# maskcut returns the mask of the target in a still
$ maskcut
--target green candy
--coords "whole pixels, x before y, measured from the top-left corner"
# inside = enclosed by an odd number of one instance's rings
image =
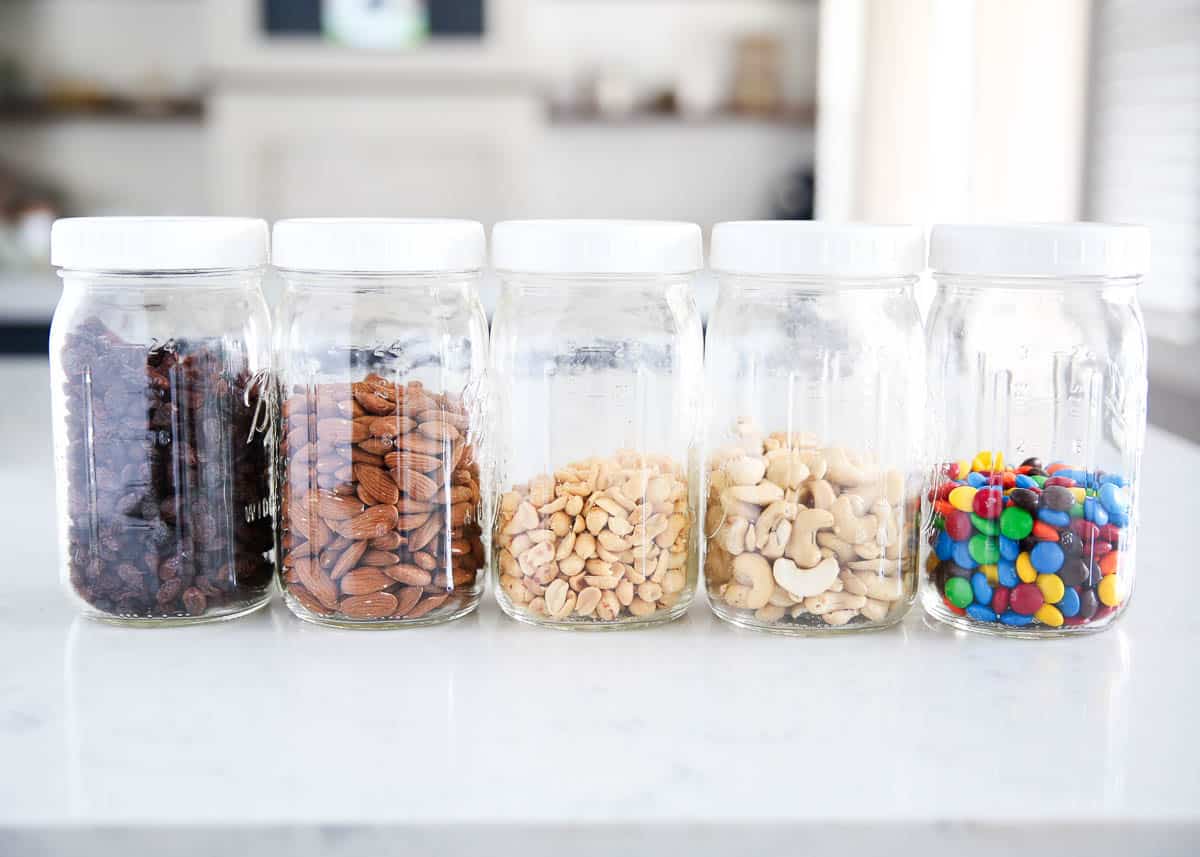
[[[1032,515],[1024,509],[1014,506],[1010,506],[1002,512],[999,522],[1000,533],[1011,540],[1018,541],[1030,535],[1033,529],[1034,523]]]
[[[1069,511],[1069,515],[1073,518],[1084,518],[1084,508],[1082,504],[1076,502]]]
[[[969,539],[968,546],[969,555],[980,565],[997,564],[1000,558],[999,544],[996,538],[977,533]]]
[[[999,525],[998,521],[983,518],[973,512],[970,517],[975,530],[980,533],[987,536],[996,536],[999,532]]]
[[[933,519],[932,524],[935,529],[942,530],[945,528],[945,523],[944,519],[940,516],[935,516]]]
[[[1031,477],[1035,482],[1039,488],[1044,487],[1047,477],[1043,476],[1035,475]]]
[[[971,585],[965,578],[955,576],[950,578],[946,582],[944,589],[947,598],[955,607],[964,608],[973,602],[974,597]]]

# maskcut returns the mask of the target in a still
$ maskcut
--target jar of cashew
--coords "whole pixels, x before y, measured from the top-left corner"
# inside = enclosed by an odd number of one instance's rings
[[[712,266],[719,276],[719,296],[707,329],[706,368],[704,571],[710,606],[719,617],[739,626],[782,633],[807,634],[887,627],[899,621],[912,606],[917,585],[918,515],[923,463],[923,344],[914,288],[925,262],[922,231],[908,226],[838,225],[807,222],[739,222],[717,224],[712,236]]]
[[[483,388],[487,355],[487,327],[476,285],[486,256],[483,226],[466,220],[284,220],[275,225],[273,255],[285,284],[278,320],[276,359],[280,400],[276,476],[281,515],[280,577],[286,605],[298,617],[321,624],[361,628],[410,626],[450,620],[474,610],[482,593],[487,562],[483,531]]]
[[[493,261],[503,283],[492,330],[496,499],[492,545],[497,598],[505,613],[521,621],[560,628],[623,628],[667,621],[683,614],[692,600],[698,572],[697,453],[703,351],[700,319],[689,291],[689,280],[703,262],[700,229],[689,223],[622,221],[523,221],[497,224],[493,233]]]

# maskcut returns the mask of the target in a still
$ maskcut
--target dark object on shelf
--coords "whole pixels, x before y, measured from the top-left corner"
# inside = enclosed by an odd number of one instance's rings
[[[48,355],[49,322],[43,324],[29,323],[6,323],[0,324],[0,355],[39,355],[44,356]]]
[[[177,96],[147,99],[138,99],[114,95],[99,95],[83,99],[50,98],[44,97],[20,97],[0,98],[0,120],[13,119],[23,120],[88,117],[139,120],[167,120],[200,118],[204,115],[205,101],[199,96]]]
[[[772,218],[782,220],[810,220],[814,218],[815,198],[815,179],[812,167],[803,167],[790,172],[776,191],[772,203]]]
[[[320,35],[322,31],[322,17],[321,0],[262,0],[262,30],[269,35]],[[485,31],[484,0],[426,0],[429,23],[430,36],[481,36]]]

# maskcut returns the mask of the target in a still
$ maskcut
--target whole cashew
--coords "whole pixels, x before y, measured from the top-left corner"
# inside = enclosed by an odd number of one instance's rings
[[[878,520],[872,515],[863,515],[859,517],[856,513],[856,506],[861,508],[861,501],[854,495],[844,495],[835,500],[830,509],[835,521],[834,532],[839,538],[856,545],[873,540],[877,532]]]
[[[771,482],[765,481],[753,486],[740,485],[727,488],[724,493],[736,500],[760,506],[766,506],[783,498],[784,491],[781,487]]]
[[[828,481],[821,479],[807,483],[808,490],[812,501],[811,505],[815,508],[827,510],[831,508],[836,498],[836,493],[831,485]]]
[[[833,515],[828,511],[820,509],[806,509],[798,512],[793,522],[789,540],[784,554],[802,568],[811,568],[822,562],[822,555],[816,544],[817,530],[834,526],[835,520]]]
[[[838,577],[839,567],[835,558],[825,558],[812,569],[804,570],[797,567],[795,563],[785,557],[775,561],[772,571],[775,581],[797,600],[820,594],[826,591]]]
[[[805,598],[804,604],[811,614],[820,615],[839,610],[859,610],[866,604],[867,598],[862,595],[857,595],[847,592],[824,592],[817,595]]]
[[[796,507],[789,508],[789,504],[782,500],[778,500],[766,507],[755,524],[755,533],[756,547],[762,549],[767,543],[767,539],[779,523],[787,518],[794,518],[797,513]]]
[[[832,551],[835,556],[844,564],[854,560],[857,556],[855,546],[837,537],[834,533],[826,531],[817,533],[817,544]]]
[[[761,556],[751,553],[744,553],[735,558],[733,564],[733,575],[735,582],[724,585],[723,598],[730,606],[747,608],[756,610],[767,605],[775,585],[770,564]]]
[[[769,481],[786,489],[794,489],[799,487],[810,475],[809,469],[802,459],[800,451],[782,449],[767,455],[766,477]]]
[[[773,531],[769,534],[766,542],[760,549],[765,558],[773,560],[782,556],[789,540],[792,529],[792,523],[785,519],[779,523]]]
[[[829,447],[823,450],[827,466],[827,476],[832,481],[845,486],[856,486],[868,481],[873,478],[872,474],[851,460],[846,449],[839,447]]]
[[[724,470],[731,485],[752,486],[761,481],[767,469],[766,463],[758,456],[743,455],[725,463]]]

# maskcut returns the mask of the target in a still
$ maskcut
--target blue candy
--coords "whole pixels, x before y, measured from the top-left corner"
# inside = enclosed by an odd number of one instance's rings
[[[968,546],[968,541],[955,541],[952,556],[954,562],[961,567],[967,569],[971,569],[975,568],[979,565],[971,555]]]
[[[1006,559],[1001,559],[998,565],[998,580],[1001,585],[1010,589],[1016,586],[1021,582],[1019,576],[1016,571],[1014,562]]]
[[[974,596],[976,602],[982,605],[990,605],[992,599],[993,591],[989,583],[985,574],[977,571],[971,577],[970,581]]]
[[[1114,512],[1110,512],[1109,519],[1110,523],[1119,528],[1124,528],[1128,526],[1129,522],[1129,515],[1127,511],[1118,511]]]
[[[1117,485],[1121,487],[1126,487],[1128,483],[1122,475],[1118,474],[1105,473],[1099,476],[1099,483],[1103,485],[1109,483]]]
[[[1015,483],[1016,487],[1027,488],[1034,488],[1038,486],[1035,480],[1028,476],[1023,474],[1017,474],[1015,478]]]
[[[999,545],[1000,553],[1002,558],[1008,560],[1015,561],[1020,551],[1019,542],[1000,535]]]
[[[954,548],[954,540],[943,530],[938,533],[934,548],[937,558],[942,561],[948,560],[952,557]]]
[[[1059,511],[1048,508],[1043,508],[1038,511],[1038,518],[1043,521],[1057,528],[1064,528],[1069,526],[1071,521],[1070,514],[1065,511]]]
[[[1034,546],[1030,553],[1030,560],[1035,569],[1040,573],[1047,574],[1053,574],[1059,571],[1064,562],[1064,553],[1060,545],[1054,542],[1044,541]]]
[[[1084,515],[1085,519],[1094,523],[1099,527],[1106,525],[1109,521],[1109,517],[1108,513],[1097,498],[1093,497],[1087,497],[1084,501]]]
[[[1067,587],[1062,598],[1056,605],[1064,617],[1069,618],[1076,616],[1080,612],[1081,603],[1080,598],[1076,590],[1070,587]]]
[[[989,607],[982,604],[974,603],[967,606],[965,609],[966,614],[971,618],[977,621],[988,622],[994,622],[998,619],[996,613]]]
[[[1020,627],[1030,625],[1033,621],[1033,616],[1029,616],[1016,613],[1012,611],[1007,611],[999,617],[1000,622],[1006,625]]]
[[[981,473],[973,471],[967,475],[967,481],[968,485],[978,488],[987,484],[987,478]]]
[[[1127,494],[1119,485],[1109,482],[1102,485],[1099,490],[1099,498],[1101,503],[1110,516],[1118,514],[1127,513],[1129,508],[1129,499]]]

